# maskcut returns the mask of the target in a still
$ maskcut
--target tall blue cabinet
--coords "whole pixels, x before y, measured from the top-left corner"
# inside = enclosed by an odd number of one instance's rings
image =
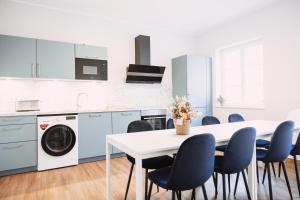
[[[195,110],[203,114],[196,119],[192,121],[192,126],[200,126],[202,119],[205,115],[212,115],[212,62],[210,57],[201,56],[195,55],[184,55],[172,59],[172,77],[173,93],[173,97],[178,96],[186,96],[193,106]]]

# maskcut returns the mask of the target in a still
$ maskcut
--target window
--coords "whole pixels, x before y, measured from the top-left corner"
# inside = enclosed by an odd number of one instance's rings
[[[262,39],[256,39],[244,42],[217,50],[216,55],[216,88],[217,106],[226,107],[251,108],[264,108],[264,97],[263,74],[263,44]]]

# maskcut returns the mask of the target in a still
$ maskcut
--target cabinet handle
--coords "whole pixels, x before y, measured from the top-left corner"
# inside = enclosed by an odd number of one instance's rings
[[[32,77],[36,77],[36,69],[35,64],[31,64],[31,67]]]
[[[11,146],[5,146],[1,149],[6,150],[17,149],[22,147],[24,145],[20,144],[19,145]]]
[[[4,131],[13,131],[22,129],[22,126],[17,126],[19,127],[8,127],[1,129]]]
[[[131,113],[121,113],[122,116],[131,116],[133,114]]]
[[[89,114],[89,117],[92,118],[101,117],[103,115],[99,114]]]
[[[2,120],[2,121],[7,122],[16,122],[21,120],[21,118],[5,118],[3,119]]]
[[[37,73],[37,77],[40,77],[41,71],[40,64],[37,64],[37,70],[36,68]]]
[[[100,59],[97,57],[89,56],[85,56],[85,58],[92,59]]]

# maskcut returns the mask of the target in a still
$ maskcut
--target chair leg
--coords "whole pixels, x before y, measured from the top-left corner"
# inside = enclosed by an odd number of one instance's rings
[[[131,180],[133,170],[134,166],[134,164],[132,164],[131,167],[128,179],[126,190],[125,196],[124,200],[128,199],[127,198],[129,188]]]
[[[283,164],[279,163],[278,176],[279,178],[281,175],[281,169],[282,165]]]
[[[235,185],[234,192],[234,196],[236,196],[237,186],[238,186],[239,178],[240,173],[237,173]]]
[[[175,191],[172,191],[172,200],[175,200]]]
[[[151,198],[152,189],[153,185],[153,182],[151,180],[150,185],[150,186],[148,194],[148,198],[146,199],[150,200]]]
[[[204,197],[205,200],[209,200],[208,199],[206,191],[204,183],[202,186],[202,189]],[[195,193],[195,200],[196,200],[196,191]]]
[[[157,192],[159,192],[159,186],[157,184]]]
[[[215,200],[217,198],[218,190],[218,173],[215,173],[215,184],[216,182],[215,187]]]
[[[196,200],[195,197],[196,190],[194,189],[193,188],[192,193],[191,200]]]
[[[226,200],[226,179],[225,174],[222,174],[223,190],[223,200]]]
[[[243,169],[242,174],[243,178],[245,186],[245,187],[247,194],[249,200],[251,200],[250,192],[249,191],[248,184],[245,174],[244,170]]]
[[[259,172],[258,165],[258,161],[256,161],[256,165],[257,177],[257,183],[259,183]]]
[[[282,166],[284,174],[286,181],[286,182],[290,196],[291,200],[293,200],[293,198],[290,185],[286,170],[285,164],[286,163],[282,162]]]
[[[177,191],[179,192],[176,192],[177,196],[177,199],[180,200],[181,200],[181,191]]]
[[[272,187],[271,177],[270,172],[270,168],[269,163],[264,164],[266,165],[267,170],[268,178],[269,192],[270,200],[273,200]]]
[[[298,192],[300,196],[300,185],[299,174],[298,170],[297,159],[295,155],[294,158],[294,163],[295,169],[296,179],[298,188]]]
[[[228,186],[229,194],[231,192],[230,181],[230,174],[228,174]]]
[[[265,164],[263,176],[262,184],[264,184],[266,173],[267,168]]]
[[[148,186],[148,169],[146,169],[145,172],[145,200],[147,200],[148,194],[147,196]]]
[[[275,167],[274,168],[274,163],[273,162],[271,163],[274,176],[276,179]]]

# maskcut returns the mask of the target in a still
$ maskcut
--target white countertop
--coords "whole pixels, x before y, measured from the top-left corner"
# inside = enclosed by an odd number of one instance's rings
[[[111,107],[106,109],[102,108],[89,109],[69,110],[47,110],[35,111],[15,112],[0,112],[0,117],[11,116],[27,116],[42,115],[61,114],[72,114],[83,113],[110,112],[115,112],[120,111],[118,112],[127,111],[132,111],[147,110],[166,109],[168,108],[163,107],[125,107],[127,108],[121,107]]]

